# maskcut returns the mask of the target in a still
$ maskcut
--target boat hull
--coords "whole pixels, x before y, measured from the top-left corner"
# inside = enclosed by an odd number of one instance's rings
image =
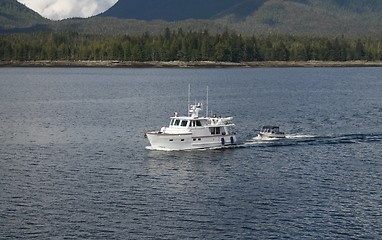
[[[151,149],[158,150],[189,150],[193,149],[216,148],[220,148],[236,144],[236,136],[232,134],[230,135],[224,135],[202,136],[193,136],[192,133],[186,134],[166,134],[158,132],[147,132],[146,135],[151,145]]]
[[[264,133],[260,133],[259,136],[260,138],[265,139],[281,139],[286,138],[285,135],[286,134],[272,134]]]

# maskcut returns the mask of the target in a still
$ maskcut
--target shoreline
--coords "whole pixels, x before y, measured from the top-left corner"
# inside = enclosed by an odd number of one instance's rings
[[[0,61],[0,67],[77,67],[122,68],[231,68],[229,67],[235,68],[239,67],[250,68],[284,67],[382,67],[382,61],[345,61],[341,62],[339,61],[267,61],[245,62],[236,63],[232,62],[195,61],[191,62],[175,61],[162,62],[162,61],[139,62],[133,61],[61,61],[63,60],[55,61],[47,61]]]

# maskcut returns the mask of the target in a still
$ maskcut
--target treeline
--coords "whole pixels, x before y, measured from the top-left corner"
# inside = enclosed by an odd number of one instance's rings
[[[221,34],[210,34],[206,31],[192,32],[185,32],[181,29],[172,32],[168,28],[160,35],[151,35],[147,33],[137,36],[115,36],[109,37],[98,35],[89,35],[72,32],[54,33],[42,32],[38,33],[5,35],[0,35],[0,60],[5,61],[17,60],[22,61],[45,60],[107,60],[130,61],[211,61],[234,62],[257,61],[307,61],[311,60],[324,61],[337,61],[366,60],[373,61],[382,60],[381,40],[377,38],[355,37],[319,37],[284,35],[244,36],[226,31]]]

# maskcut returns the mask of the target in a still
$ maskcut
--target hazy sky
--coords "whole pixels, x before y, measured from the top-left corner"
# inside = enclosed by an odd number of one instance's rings
[[[119,0],[16,0],[19,2],[24,4],[28,7],[39,13],[41,15],[45,17],[53,20],[57,20],[74,17],[89,17],[105,11],[116,3]]]

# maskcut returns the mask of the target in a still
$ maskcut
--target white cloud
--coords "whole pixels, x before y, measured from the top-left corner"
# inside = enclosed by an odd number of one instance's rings
[[[74,17],[90,17],[105,11],[116,3],[119,0],[16,0],[19,2],[24,4],[28,7],[32,9],[40,14],[45,17],[53,20],[57,20]]]

